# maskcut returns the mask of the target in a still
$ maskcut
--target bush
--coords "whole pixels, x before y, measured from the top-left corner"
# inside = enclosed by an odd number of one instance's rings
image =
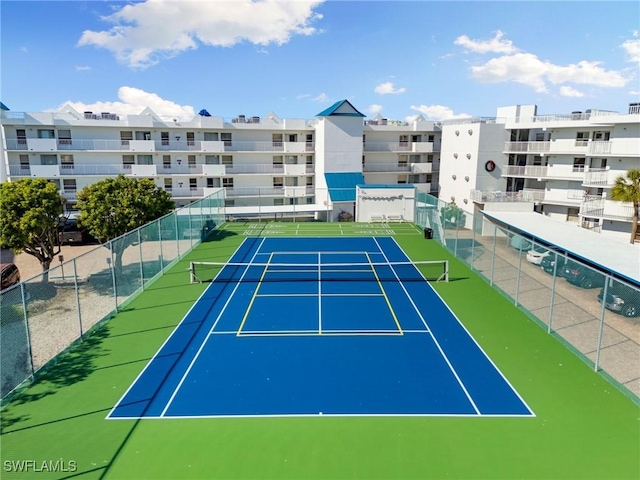
[[[338,221],[341,222],[349,222],[353,221],[353,215],[350,213],[342,210],[338,216]]]

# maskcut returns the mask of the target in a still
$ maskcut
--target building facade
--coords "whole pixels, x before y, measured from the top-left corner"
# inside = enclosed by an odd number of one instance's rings
[[[78,112],[68,106],[57,112],[24,113],[3,110],[1,119],[2,151],[1,182],[41,176],[55,183],[72,211],[78,191],[87,185],[118,174],[149,179],[170,193],[177,206],[185,205],[217,189],[224,188],[227,215],[244,217],[278,215],[334,220],[340,212],[355,208],[355,184],[412,184],[472,213],[488,204],[529,203],[522,207],[593,230],[621,236],[629,233],[633,206],[609,199],[615,178],[631,168],[640,168],[640,104],[631,104],[627,113],[596,110],[560,115],[538,115],[536,105],[501,106],[493,118],[469,118],[440,122],[426,121],[421,115],[410,121],[392,121],[378,116],[368,119],[344,99],[310,119],[284,119],[271,112],[263,117],[240,115],[232,120],[211,116],[205,111],[190,119],[164,118],[147,108],[138,115],[121,115],[110,112]]]

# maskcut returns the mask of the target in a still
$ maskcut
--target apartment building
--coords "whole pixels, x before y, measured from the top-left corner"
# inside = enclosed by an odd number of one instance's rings
[[[34,177],[46,178],[56,184],[67,201],[67,208],[73,210],[78,190],[104,178],[120,174],[153,180],[157,186],[169,192],[177,206],[185,205],[220,188],[224,189],[227,215],[247,216],[279,214],[329,219],[344,210],[353,210],[356,183],[414,183],[435,193],[440,137],[439,127],[419,117],[412,122],[392,122],[379,118],[365,122],[364,115],[343,99],[309,120],[280,118],[270,111],[265,117],[240,115],[232,119],[216,118],[203,110],[194,118],[185,119],[161,117],[148,108],[138,115],[122,115],[111,112],[78,112],[68,106],[57,112],[26,113],[3,110],[1,120],[3,167],[0,172],[0,181]]]
[[[427,121],[420,115],[409,122],[386,119],[379,115],[369,120],[348,101],[343,99],[309,119],[279,118],[273,111],[262,117],[240,115],[232,119],[212,116],[203,110],[193,118],[165,118],[148,109],[135,116],[108,112],[78,112],[68,106],[57,112],[22,113],[5,110],[1,111],[2,158],[1,181],[40,176],[56,183],[72,210],[77,192],[86,185],[117,174],[148,178],[170,193],[177,206],[185,205],[215,190],[224,188],[227,215],[245,217],[279,215],[334,220],[341,211],[354,212],[356,184],[412,184],[472,213],[482,208],[536,211],[552,218],[621,237],[629,234],[633,206],[609,199],[615,178],[631,168],[640,168],[640,104],[631,104],[627,113],[594,109],[562,115],[538,115],[535,104],[499,107],[494,118],[475,117],[439,122]]]

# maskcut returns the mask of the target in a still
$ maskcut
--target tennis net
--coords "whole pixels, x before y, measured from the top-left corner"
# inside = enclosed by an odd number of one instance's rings
[[[189,270],[191,283],[212,282],[257,282],[261,283],[270,282],[317,282],[336,281],[351,282],[355,281],[394,282],[422,281],[447,282],[449,278],[449,264],[447,260],[430,261],[335,263],[235,263],[196,261],[190,262]]]

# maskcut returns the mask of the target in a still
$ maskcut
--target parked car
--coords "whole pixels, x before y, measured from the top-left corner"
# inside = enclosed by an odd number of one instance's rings
[[[511,246],[515,249],[521,251],[526,251],[532,248],[533,244],[529,241],[520,236],[516,235],[514,235],[511,239]]]
[[[605,307],[610,310],[629,318],[640,316],[640,290],[631,287],[621,283],[617,283],[608,287],[606,296]],[[598,302],[602,303],[605,289],[603,287],[597,296]]]
[[[541,246],[535,245],[532,249],[528,251],[526,256],[526,260],[533,264],[540,265],[543,258],[549,256],[551,253],[551,251]]]
[[[96,240],[89,232],[87,229],[78,224],[77,219],[62,219],[58,226],[58,239],[60,244],[82,244],[95,242]]]
[[[16,284],[20,283],[20,273],[16,265],[12,263],[2,263],[0,266],[0,290],[4,290]]]
[[[603,286],[605,281],[605,275],[591,268],[571,260],[568,260],[561,269],[560,275],[566,279],[571,284],[587,289]]]
[[[547,273],[553,275],[555,267],[556,259],[556,255],[548,255],[543,257],[542,256],[540,263],[540,267]],[[556,271],[556,275],[561,275],[562,267],[564,264],[565,257],[559,257],[560,263]]]

